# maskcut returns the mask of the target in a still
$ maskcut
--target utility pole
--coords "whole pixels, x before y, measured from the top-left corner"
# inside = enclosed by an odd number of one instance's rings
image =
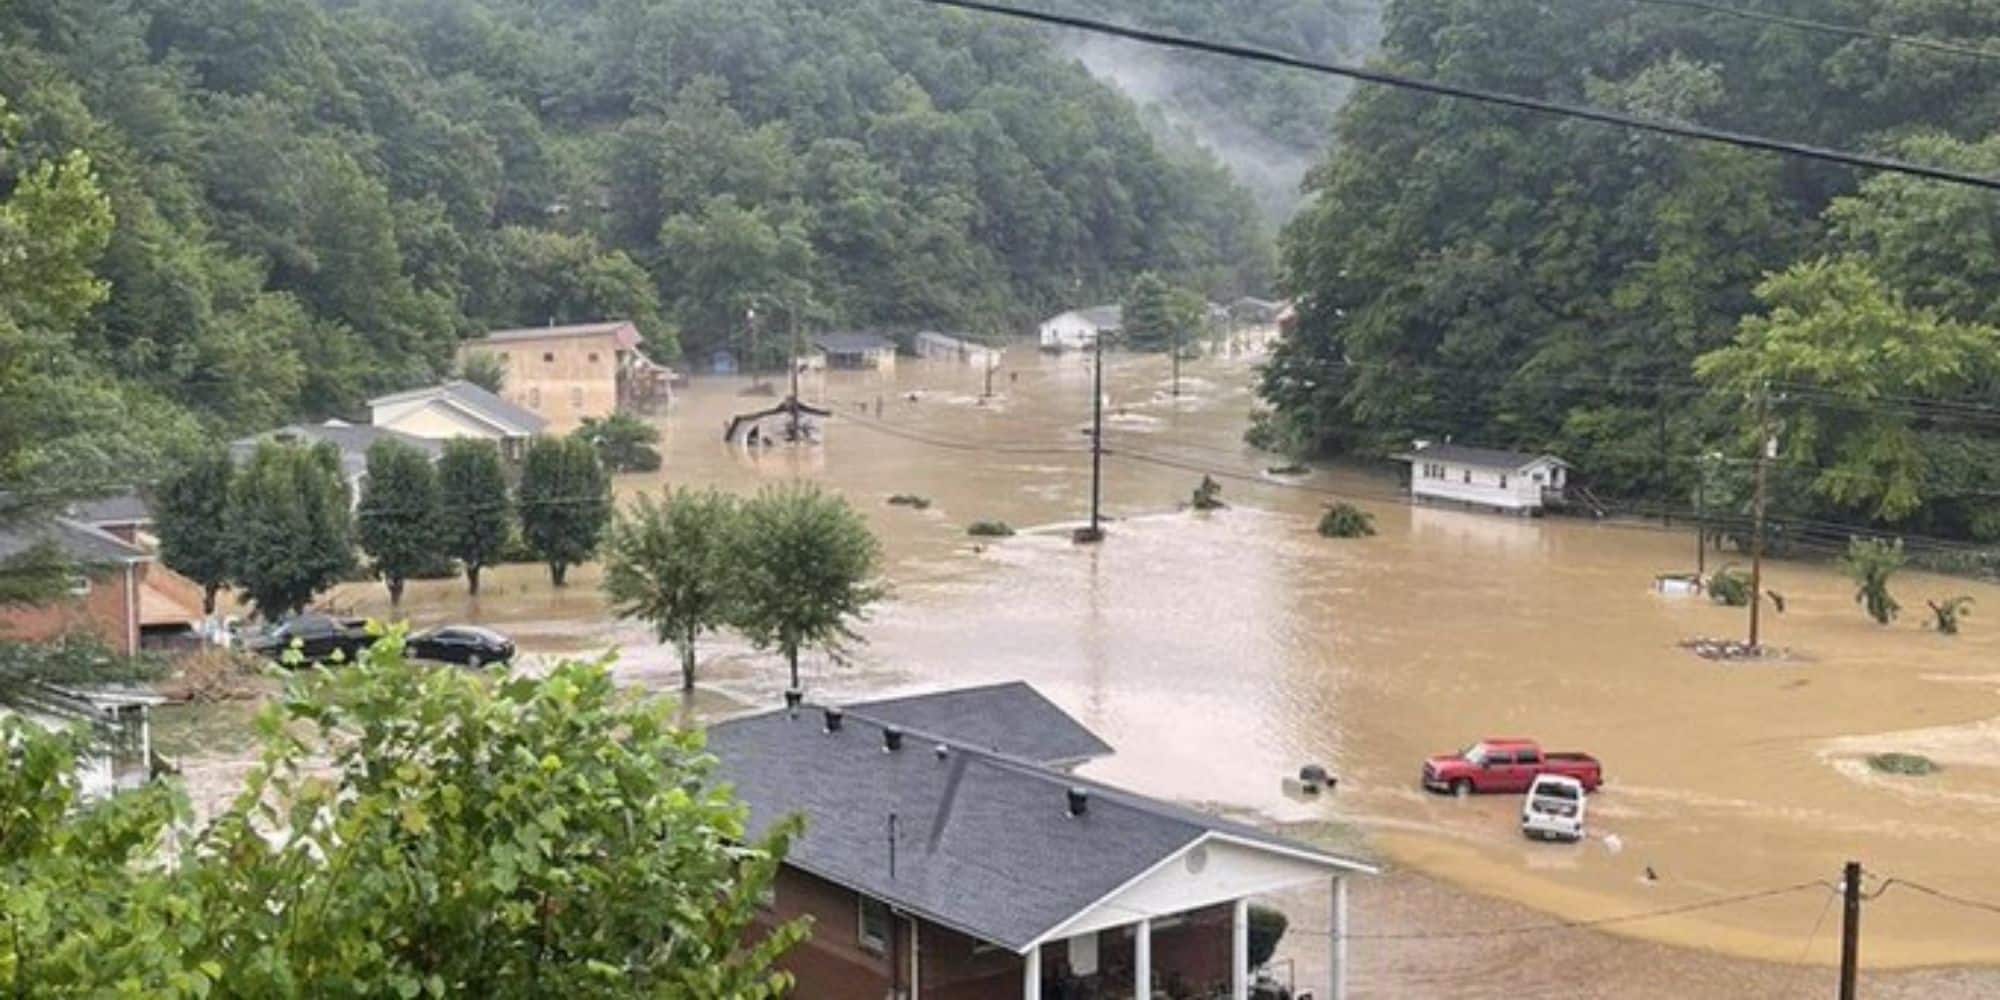
[[[1859,929],[1861,902],[1860,888],[1862,869],[1860,862],[1850,861],[1845,864],[1843,881],[1844,909],[1839,994],[1840,1000],[1855,1000],[1857,988]]]
[[[1180,377],[1181,355],[1181,329],[1177,323],[1174,330],[1172,349],[1172,397],[1178,399],[1180,395],[1181,381]]]
[[[1101,501],[1101,488],[1103,372],[1103,337],[1101,329],[1093,338],[1093,422],[1091,434],[1092,456],[1091,514],[1089,527],[1074,533],[1073,540],[1080,543],[1096,543],[1103,538],[1100,509]]]
[[[1697,468],[1697,485],[1695,515],[1697,563],[1697,586],[1705,586],[1706,573],[1705,568],[1705,490],[1708,468],[1705,463]]]
[[[1753,560],[1749,620],[1749,645],[1753,653],[1760,647],[1760,612],[1763,599],[1762,573],[1765,533],[1768,458],[1776,445],[1770,434],[1768,414],[1768,386],[1759,388],[1756,401],[1758,434],[1753,507],[1753,533],[1752,546]]]
[[[788,310],[788,318],[792,336],[788,366],[790,370],[790,400],[789,441],[794,444],[801,443],[800,408],[800,366],[799,357],[800,349],[798,325],[798,318],[795,310]]]
[[[982,398],[989,399],[993,396],[993,379],[997,365],[997,357],[989,354],[985,372],[985,386]]]

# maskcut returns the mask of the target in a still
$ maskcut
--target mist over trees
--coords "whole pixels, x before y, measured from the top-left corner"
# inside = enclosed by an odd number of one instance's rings
[[[1146,269],[1220,297],[1268,288],[1271,243],[1249,197],[1215,160],[1155,142],[1131,102],[1092,78],[1038,31],[894,0],[752,0],[724,5],[694,0],[47,0],[0,6],[0,94],[7,102],[0,194],[58,177],[101,224],[76,228],[80,310],[8,310],[39,346],[22,378],[41,388],[22,437],[48,445],[89,429],[88,445],[28,466],[110,483],[148,477],[162,452],[193,449],[205,438],[356,411],[368,396],[438,377],[461,338],[487,328],[617,316],[637,322],[654,354],[667,360],[743,345],[745,308],[755,299],[804,321],[1013,332],[1061,306],[1113,296]]]
[[[1779,454],[1773,475],[1773,515],[1862,528],[2000,541],[2000,422],[1989,409],[2000,396],[2000,309],[1990,291],[2000,277],[2000,205],[1990,193],[1379,88],[1364,89],[1341,114],[1336,151],[1313,173],[1311,201],[1282,237],[1285,291],[1301,297],[1301,322],[1264,374],[1261,394],[1273,408],[1257,439],[1285,451],[1384,455],[1419,437],[1562,452],[1597,494],[1688,509],[1703,454],[1721,453],[1738,471],[1756,449],[1749,394],[1766,383]],[[2000,170],[2000,80],[1978,59],[1652,5],[1426,0],[1388,5],[1384,61],[1413,75],[1994,173]],[[1834,22],[2000,48],[2000,6],[1828,0],[1812,16]],[[1713,511],[1747,510],[1748,475],[1727,475],[1707,497]]]

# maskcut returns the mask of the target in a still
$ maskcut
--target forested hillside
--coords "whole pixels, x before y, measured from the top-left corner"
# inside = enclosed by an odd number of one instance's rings
[[[1315,174],[1314,200],[1285,235],[1284,280],[1304,301],[1303,322],[1265,376],[1266,440],[1300,450],[1385,454],[1421,437],[1560,450],[1599,493],[1687,507],[1703,476],[1725,506],[1745,504],[1756,395],[1765,387],[1780,451],[1772,509],[1797,521],[2000,540],[2000,201],[1989,192],[1633,133],[1603,126],[1370,87],[1342,113],[1338,151]],[[1400,0],[1386,10],[1386,61],[1412,74],[2000,174],[2000,61],[1655,5],[1527,0]],[[2000,51],[2000,5],[1822,0],[1810,16],[1882,32],[1929,35]]]
[[[185,438],[353,411],[365,396],[437,376],[461,337],[489,327],[613,316],[634,318],[663,358],[740,343],[750,302],[777,322],[883,324],[1010,332],[1060,304],[1112,297],[1140,270],[1157,270],[1222,297],[1269,283],[1267,242],[1248,197],[1216,163],[1156,146],[1129,101],[1091,78],[1039,33],[899,0],[42,0],[0,5],[0,88],[10,114],[0,198],[42,167],[81,151],[66,173],[103,191],[110,230],[84,263],[105,285],[101,303],[34,320],[42,451],[91,450],[107,474]]]

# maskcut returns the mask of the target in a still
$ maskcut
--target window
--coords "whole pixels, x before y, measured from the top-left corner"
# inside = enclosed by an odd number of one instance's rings
[[[1073,975],[1082,976],[1092,976],[1099,972],[1099,939],[1097,933],[1091,932],[1068,938],[1068,964]]]
[[[1498,482],[1499,487],[1504,490],[1508,487],[1509,480],[1507,474],[1499,474]]]
[[[531,387],[529,390],[529,404],[530,408],[539,408],[541,405],[541,393],[539,387]]]
[[[882,901],[864,895],[858,897],[858,942],[863,949],[880,954],[885,951],[888,941],[890,919],[887,906]]]
[[[1463,483],[1469,485],[1472,483],[1472,473],[1470,469],[1467,469],[1462,471]]]
[[[553,363],[555,360],[555,355],[551,352],[545,352],[542,356],[543,363]]]
[[[1517,752],[1517,763],[1525,765],[1538,765],[1542,762],[1539,750],[1522,750]]]
[[[1515,755],[1511,752],[1490,752],[1485,762],[1487,766],[1512,766],[1515,762]]]
[[[592,352],[587,355],[587,359],[589,363],[594,364],[598,363],[599,359],[599,354],[595,352]]]
[[[583,406],[583,391],[581,387],[573,387],[571,390],[571,407],[579,409]]]

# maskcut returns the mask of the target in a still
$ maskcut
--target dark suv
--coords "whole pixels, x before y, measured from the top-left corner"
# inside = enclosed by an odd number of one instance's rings
[[[376,640],[367,632],[365,619],[339,619],[323,614],[304,614],[288,619],[252,642],[250,648],[259,654],[280,661],[295,642],[306,662],[330,662],[338,653],[341,660],[352,660]]]

